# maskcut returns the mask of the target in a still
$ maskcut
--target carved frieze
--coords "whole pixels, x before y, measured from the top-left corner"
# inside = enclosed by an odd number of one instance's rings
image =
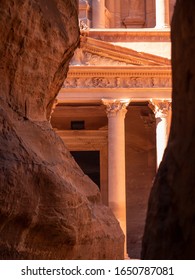
[[[125,77],[112,77],[98,76],[96,77],[68,77],[65,81],[63,85],[63,88],[144,88],[170,88],[171,86],[171,77],[166,76],[164,77],[154,77],[150,76],[142,77],[137,76]]]

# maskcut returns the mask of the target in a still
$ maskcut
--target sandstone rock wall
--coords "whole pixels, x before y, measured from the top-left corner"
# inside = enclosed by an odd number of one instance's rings
[[[60,139],[52,129],[47,120],[53,102],[62,84],[68,69],[68,64],[79,41],[79,34],[77,18],[77,0],[71,0],[38,0],[8,0],[0,2],[0,112],[0,259],[122,259],[124,238],[118,223],[108,208],[102,205],[99,190],[95,185],[78,167]]]
[[[194,15],[195,7],[195,2],[192,0],[180,0],[177,1],[172,23],[172,58],[173,80],[173,101],[172,108],[173,110],[171,132],[167,148],[154,183],[149,202],[148,212],[142,249],[142,259],[195,259],[195,182],[195,147],[194,143],[195,137],[195,19]]]

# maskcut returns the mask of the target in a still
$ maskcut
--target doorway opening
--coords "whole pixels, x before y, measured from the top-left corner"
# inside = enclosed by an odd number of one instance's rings
[[[71,153],[77,163],[81,168],[85,174],[89,176],[92,181],[100,188],[100,152],[98,151],[71,151]]]

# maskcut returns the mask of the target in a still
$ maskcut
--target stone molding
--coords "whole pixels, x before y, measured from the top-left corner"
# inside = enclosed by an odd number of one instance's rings
[[[108,118],[116,116],[119,112],[125,117],[125,115],[127,111],[127,109],[126,109],[130,102],[130,99],[102,99],[102,103],[106,106],[106,111]]]
[[[143,75],[143,73],[139,74],[135,73],[131,76],[129,75],[121,77],[118,75],[119,76],[114,75],[110,77],[102,73],[95,73],[97,74],[87,77],[77,77],[80,76],[74,77],[68,76],[63,85],[62,88],[66,89],[67,88],[122,88],[171,88],[171,83],[172,81],[170,76],[168,75],[160,76],[156,75],[152,76],[149,76],[149,74]]]
[[[116,61],[121,61],[125,62],[129,64],[149,66],[164,65],[169,65],[170,67],[170,61],[169,59],[154,55],[146,53],[141,53],[131,49],[120,46],[114,45],[110,43],[98,40],[88,37],[88,36],[86,32],[86,36],[80,36],[80,47],[83,51],[84,52],[88,52],[94,55],[97,55],[105,57],[110,58]]]
[[[143,27],[145,23],[145,19],[141,17],[133,17],[130,16],[126,17],[123,21],[123,22],[126,28],[129,28],[130,26],[136,28],[143,28]]]
[[[128,29],[128,30],[124,28],[125,29],[119,28],[121,29],[112,29],[111,28],[102,30],[96,29],[90,29],[89,34],[90,37],[95,39],[104,41],[109,42],[113,42],[113,37],[115,42],[170,42],[170,29],[162,30],[156,30],[153,28]],[[116,33],[117,31],[117,35],[116,37]]]
[[[171,100],[161,99],[150,99],[149,105],[147,105],[151,108],[155,115],[155,118],[165,118],[167,117],[169,112],[171,109],[172,104]]]

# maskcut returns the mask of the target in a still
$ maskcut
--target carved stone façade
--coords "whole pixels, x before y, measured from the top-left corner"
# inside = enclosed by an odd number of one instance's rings
[[[154,114],[148,104],[151,99],[159,101],[171,98],[171,90],[172,82],[169,56],[161,56],[160,52],[164,45],[169,43],[169,31],[131,30],[95,30],[83,26],[81,31],[80,46],[76,51],[70,65],[68,75],[58,95],[58,106],[53,118],[53,124],[58,133],[71,151],[100,151],[100,188],[103,202],[110,207],[119,221],[126,236],[127,246],[131,256],[135,256],[134,249],[138,250],[143,225],[148,194],[153,177],[156,171],[156,133],[156,122]],[[77,131],[72,129],[70,125],[71,121],[84,121],[84,129]],[[121,168],[122,162],[126,165],[127,173],[126,187],[127,203],[127,208],[125,208],[125,188],[120,189],[125,177],[124,173],[125,167]],[[142,43],[142,45],[149,44],[146,51],[131,48],[134,41]],[[149,50],[153,42],[156,48],[160,47],[159,54]],[[122,111],[121,102],[125,100],[131,101]],[[115,201],[118,206],[124,205],[119,214],[115,208]],[[126,153],[121,151],[122,147],[125,142]],[[120,188],[116,187],[116,181],[120,181]],[[136,196],[136,204],[134,205],[133,196]],[[125,138],[116,141],[117,136]],[[124,114],[126,118],[124,129]],[[120,156],[117,154],[120,146]],[[127,210],[127,225],[125,216]],[[142,197],[140,202],[140,194],[139,189]],[[127,160],[124,162],[125,154]],[[128,45],[129,40],[132,44]],[[139,229],[135,228],[139,225]]]
[[[72,88],[78,89],[93,88],[97,88],[112,89],[116,88],[121,89],[134,88],[171,88],[171,72],[169,59],[167,59],[146,53],[140,53],[131,49],[128,49],[124,47],[115,46],[108,42],[103,42],[99,40],[87,37],[81,36],[80,40],[81,40],[80,48],[77,49],[71,62],[69,72],[67,78],[62,87],[64,93],[64,90]]]
[[[102,75],[103,76],[98,76],[86,78],[82,77],[68,77],[64,83],[62,88],[144,88],[151,88],[166,87],[170,88],[171,86],[171,77],[168,75],[163,77],[155,76],[146,77],[139,75],[141,76],[121,77],[106,77]]]

